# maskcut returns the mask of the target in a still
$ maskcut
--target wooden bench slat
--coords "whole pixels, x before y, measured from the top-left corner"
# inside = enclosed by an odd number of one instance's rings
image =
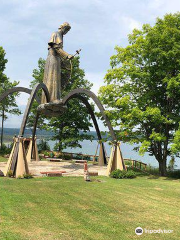
[[[65,173],[67,172],[65,171],[50,171],[48,172],[39,172],[42,174],[47,174],[56,173],[54,174],[62,173],[60,174]]]

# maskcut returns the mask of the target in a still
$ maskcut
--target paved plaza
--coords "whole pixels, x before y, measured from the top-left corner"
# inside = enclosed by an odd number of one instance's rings
[[[81,163],[73,163],[69,161],[56,162],[44,161],[40,161],[36,162],[34,161],[29,163],[28,164],[30,173],[34,176],[44,176],[40,173],[42,172],[59,171],[65,171],[67,172],[62,174],[64,175],[69,176],[83,176],[84,174],[84,165]],[[88,163],[88,168],[89,172],[98,172],[98,175],[105,176],[107,167],[106,166],[102,166],[94,165],[90,163],[89,165]],[[0,162],[0,170],[4,171],[6,164],[6,162]]]

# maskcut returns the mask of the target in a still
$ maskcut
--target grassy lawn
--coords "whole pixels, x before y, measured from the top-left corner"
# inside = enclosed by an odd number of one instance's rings
[[[139,177],[135,179],[118,180],[104,177],[94,177],[92,182],[86,182],[80,177],[63,177],[61,178],[47,178],[21,179],[0,178],[0,240],[21,240],[30,239],[34,240],[41,239],[60,239],[64,240],[75,239],[109,240],[144,239],[180,239],[180,231],[179,227],[180,223],[180,180],[168,180],[164,178],[154,179],[147,177]],[[135,228],[140,227],[148,229],[169,229],[175,231],[171,234],[144,234],[138,237],[135,233]]]
[[[7,162],[8,160],[8,158],[4,158],[3,156],[0,156],[0,162]]]

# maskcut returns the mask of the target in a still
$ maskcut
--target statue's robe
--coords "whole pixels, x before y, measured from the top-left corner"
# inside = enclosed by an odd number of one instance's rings
[[[61,81],[62,76],[61,72],[62,68],[68,68],[65,63],[67,62],[67,58],[69,54],[64,51],[63,48],[63,35],[61,31],[59,31],[53,33],[48,43],[48,55],[45,66],[44,73],[43,83],[46,85],[49,91],[50,97],[50,101],[53,101],[61,98],[62,90],[62,85],[63,87],[62,80]],[[46,103],[46,98],[44,93],[42,93],[42,96],[41,103]]]

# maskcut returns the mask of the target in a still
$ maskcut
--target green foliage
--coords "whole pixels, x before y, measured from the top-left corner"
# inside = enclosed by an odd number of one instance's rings
[[[127,160],[125,161],[124,161],[126,166],[132,166],[132,162]]]
[[[33,79],[30,84],[30,88],[32,88],[38,83],[44,82],[43,81],[44,70],[45,64],[45,60],[41,58],[39,58],[38,63],[38,68],[33,70],[33,74],[32,75]],[[36,117],[38,104],[37,101],[34,101],[31,108],[31,113],[29,115],[27,123],[27,128],[33,129],[34,125],[35,117]],[[44,118],[41,114],[38,119],[37,128],[42,129],[46,129],[46,125],[44,121],[46,120]],[[39,90],[37,94],[39,98],[40,100],[41,98],[42,90]]]
[[[146,172],[152,175],[159,176],[160,174],[159,173],[159,169],[157,167],[153,167],[149,164],[148,166],[147,164]]]
[[[170,170],[167,172],[167,176],[171,178],[180,179],[180,170]]]
[[[118,169],[113,171],[112,171],[110,175],[110,177],[118,179],[124,179],[131,178],[129,179],[136,178],[136,172],[135,172],[132,170],[127,170],[129,171],[123,170],[122,171]]]
[[[0,153],[1,155],[10,154],[12,149],[12,145],[5,146],[7,145],[3,144],[2,145],[0,149]]]
[[[178,166],[176,165],[175,164],[175,158],[176,157],[172,156],[170,162],[169,160],[168,169],[169,171],[173,171],[175,168],[176,167]]]
[[[63,153],[57,153],[56,156],[56,158],[62,158],[63,160]]]
[[[23,174],[23,178],[28,179],[34,178],[32,177],[34,176],[30,173],[26,173],[28,174]]]
[[[70,154],[63,154],[62,157],[62,159],[67,160],[71,160],[72,158]]]
[[[78,155],[74,155],[73,158],[74,159],[78,160],[82,160],[82,156]]]
[[[15,93],[8,96],[2,101],[1,100],[0,107],[1,126],[1,149],[3,146],[3,139],[4,131],[3,133],[4,127],[4,123],[8,118],[8,114],[13,114],[20,115],[21,113],[21,112],[18,108],[15,97],[19,95],[18,93]],[[5,58],[5,52],[3,48],[4,47],[0,47],[0,95],[5,92],[5,91],[18,85],[20,83],[16,81],[12,82],[11,83],[9,79],[4,73],[4,71],[6,67],[6,63],[9,61]]]
[[[175,143],[172,147],[173,151],[177,153],[180,149],[179,139],[180,135],[178,130],[180,119],[180,63],[180,13],[168,14],[162,19],[158,18],[154,26],[151,26],[147,24],[143,25],[141,30],[136,29],[128,36],[129,44],[126,48],[115,46],[116,54],[111,57],[111,69],[109,69],[105,77],[106,86],[101,87],[99,92],[100,98],[108,111],[107,112],[113,126],[118,127],[117,135],[120,140],[136,143],[140,145],[140,153],[143,154],[147,151],[157,159],[159,163],[164,163],[160,165],[160,171],[162,175],[166,174],[165,164],[168,155],[172,155],[171,148],[171,144],[175,139]]]
[[[50,148],[50,147],[48,143],[45,139],[41,139],[39,143],[37,145],[39,153],[40,152],[48,150],[49,152]]]
[[[20,175],[16,178],[19,179],[23,179],[23,176]]]
[[[71,160],[72,159],[71,154],[67,154],[62,152],[58,154],[57,157],[58,158],[60,158],[64,160]]]
[[[50,155],[51,151],[44,151],[44,156],[46,156],[50,157]]]
[[[87,161],[91,160],[90,156],[83,156],[83,160],[87,160]]]
[[[11,170],[10,169],[7,173],[8,178],[9,177],[13,177],[13,171]]]
[[[52,159],[55,155],[54,152],[50,152],[49,155]]]

